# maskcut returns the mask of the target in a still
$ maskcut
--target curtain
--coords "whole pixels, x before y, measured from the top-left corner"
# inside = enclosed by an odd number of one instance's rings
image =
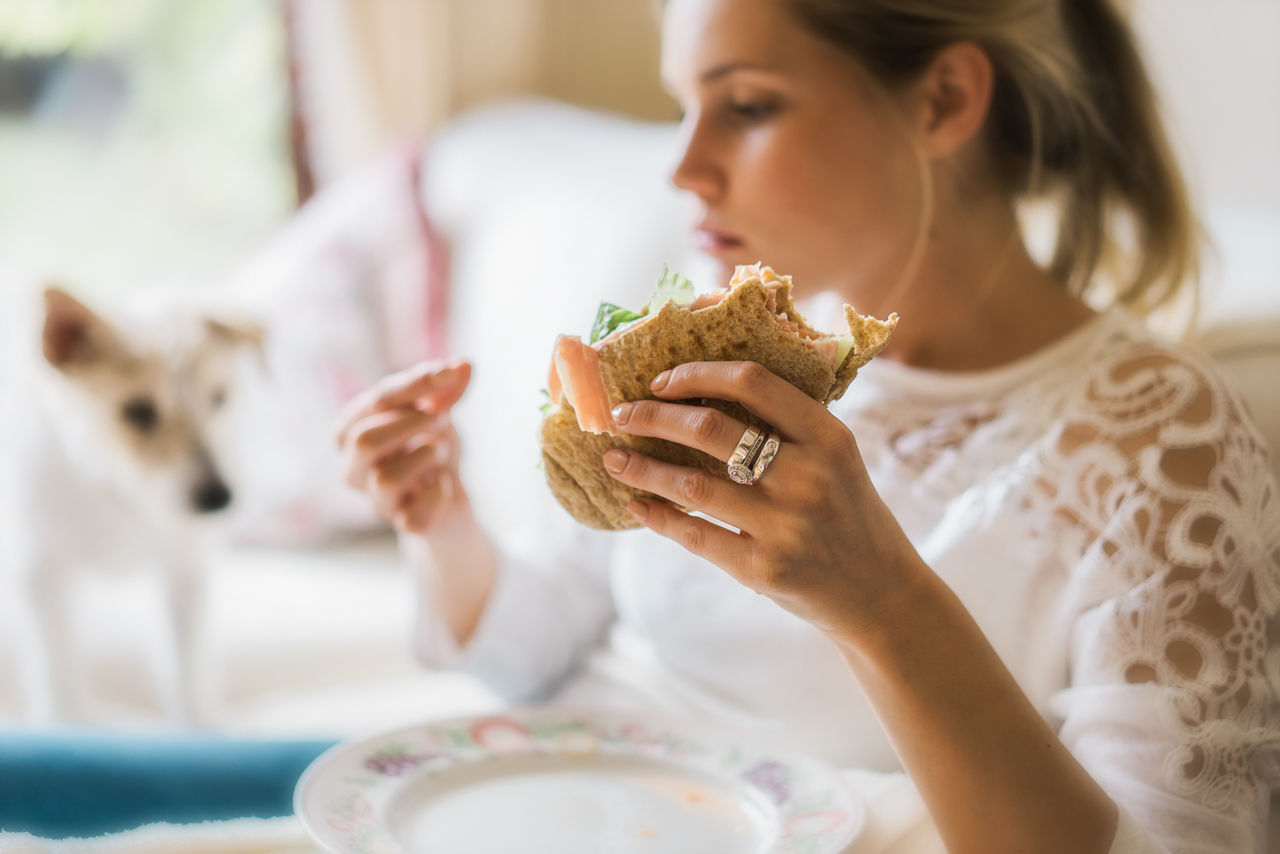
[[[469,107],[505,97],[539,94],[648,119],[672,118],[675,109],[660,90],[658,78],[658,19],[651,0],[285,0],[291,52],[295,60],[297,114],[295,136],[303,138],[315,184],[321,186],[395,142],[418,140],[444,121]]]

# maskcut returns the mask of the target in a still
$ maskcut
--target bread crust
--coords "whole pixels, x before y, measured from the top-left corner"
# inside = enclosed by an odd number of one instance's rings
[[[718,305],[692,311],[669,302],[657,313],[597,345],[602,373],[611,408],[622,402],[655,399],[648,385],[660,372],[693,361],[755,361],[824,405],[841,396],[860,368],[884,347],[898,319],[895,314],[887,321],[865,318],[846,306],[846,316],[856,343],[836,370],[803,342],[803,336],[783,329],[769,305],[769,292],[761,280],[754,277],[734,287]],[[580,430],[573,407],[564,399],[544,416],[539,432],[545,476],[554,495],[576,520],[595,528],[620,531],[640,526],[624,508],[635,495],[653,496],[618,482],[603,469],[602,456],[610,448],[630,449],[672,464],[699,469],[727,479],[725,462],[678,443],[641,436],[597,434]],[[813,332],[792,304],[789,279],[783,279],[774,295],[774,306],[805,332]],[[714,408],[753,426],[762,426],[758,419],[734,401],[691,401]]]

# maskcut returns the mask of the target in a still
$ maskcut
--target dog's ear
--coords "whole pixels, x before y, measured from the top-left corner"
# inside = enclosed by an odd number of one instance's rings
[[[207,333],[215,341],[225,346],[250,348],[254,353],[256,362],[262,371],[266,373],[266,362],[264,346],[265,331],[260,324],[246,320],[231,321],[207,317],[204,321]]]
[[[54,367],[64,371],[93,363],[105,355],[114,337],[109,325],[92,311],[61,288],[52,285],[44,290],[45,317],[42,342],[45,359]]]

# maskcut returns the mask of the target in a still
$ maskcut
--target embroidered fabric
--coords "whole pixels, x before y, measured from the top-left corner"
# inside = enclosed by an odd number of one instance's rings
[[[1269,794],[1280,782],[1280,498],[1268,470],[1268,448],[1249,420],[1245,406],[1204,355],[1158,341],[1112,316],[1069,344],[1082,358],[1065,359],[1058,371],[1038,357],[1038,378],[985,376],[979,389],[952,382],[955,403],[939,407],[936,395],[912,395],[914,377],[880,376],[878,386],[907,386],[907,393],[879,395],[860,412],[854,429],[870,468],[890,482],[909,481],[918,506],[946,506],[975,485],[1004,481],[1026,521],[1031,539],[1053,546],[1044,561],[1055,566],[1072,607],[1068,686],[1053,698],[1065,742],[1119,802],[1173,851],[1261,851]],[[938,522],[927,514],[914,522],[922,532]]]

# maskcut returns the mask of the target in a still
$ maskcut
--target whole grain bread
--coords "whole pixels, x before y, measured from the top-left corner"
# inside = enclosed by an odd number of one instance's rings
[[[735,286],[718,305],[691,311],[668,301],[658,312],[596,345],[610,408],[626,401],[655,399],[648,385],[657,374],[681,364],[698,361],[755,361],[825,405],[842,396],[859,369],[883,349],[898,319],[894,314],[886,321],[860,315],[846,305],[846,319],[855,343],[837,370],[803,342],[804,335],[818,335],[799,314],[792,301],[789,277],[772,287],[774,312],[770,310],[769,289],[756,277]],[[603,469],[602,456],[611,448],[631,449],[662,461],[703,470],[727,479],[726,462],[678,443],[641,436],[597,434],[580,430],[573,408],[566,398],[546,413],[539,429],[544,471],[553,494],[576,520],[598,529],[621,530],[639,527],[624,508],[640,492],[615,480]],[[740,405],[731,401],[699,400],[699,404],[713,407],[754,426],[763,425]],[[785,314],[802,332],[790,332],[778,323],[776,314]]]

